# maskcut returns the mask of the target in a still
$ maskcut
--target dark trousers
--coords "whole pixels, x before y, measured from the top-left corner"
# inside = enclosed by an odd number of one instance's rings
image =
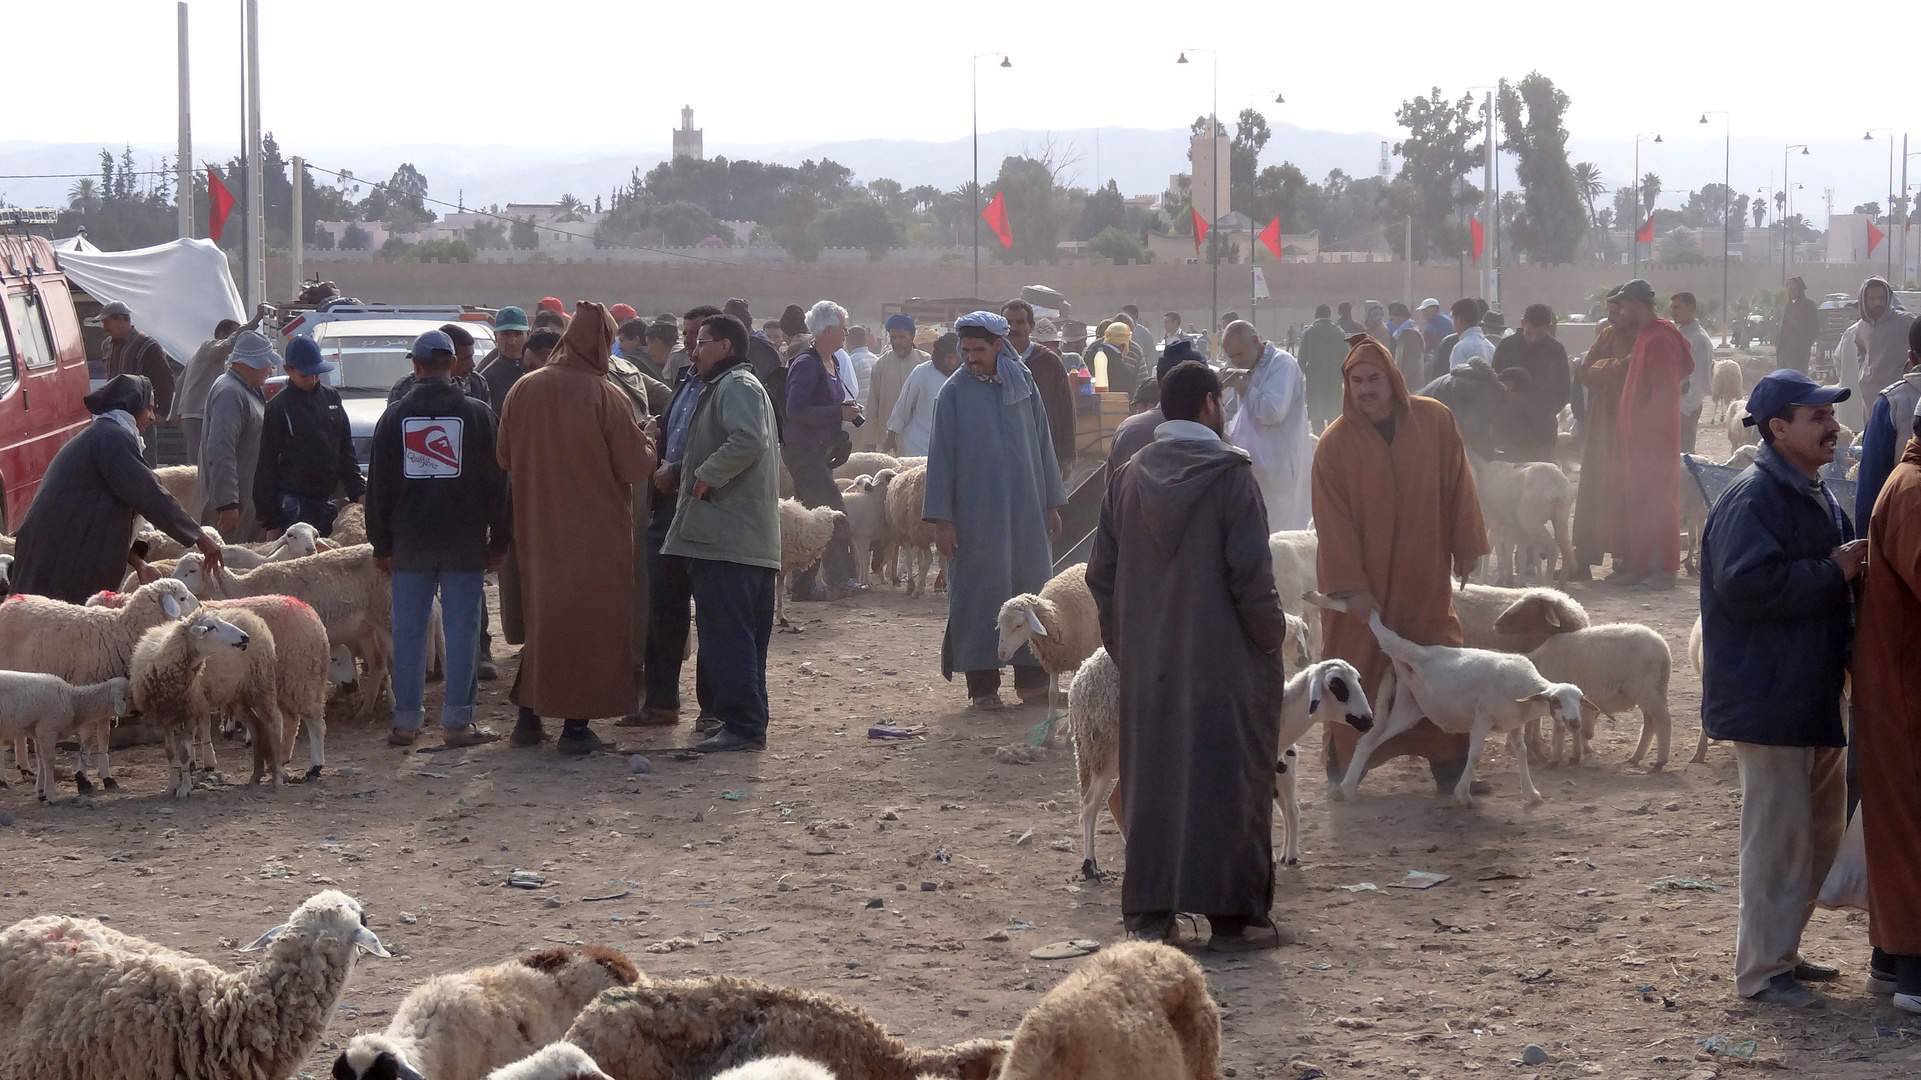
[[[1695,453],[1700,425],[1702,410],[1698,408],[1692,413],[1683,413],[1680,418],[1681,452],[1691,454]]]
[[[699,663],[713,675],[713,714],[725,728],[741,737],[765,744],[769,707],[766,677],[766,659],[773,626],[776,570],[770,568],[706,559],[688,559],[698,632]]]
[[[836,510],[844,510],[843,500],[828,463],[829,446],[795,446],[783,449],[783,458],[794,481],[795,497],[807,508],[826,506]],[[853,577],[854,565],[849,528],[843,519],[837,526],[819,567],[825,572],[829,585],[842,585]],[[793,576],[790,595],[795,599],[808,599],[814,590],[818,570],[811,568]]]
[[[972,698],[996,693],[1002,685],[1002,676],[999,668],[964,672],[968,697]],[[1016,664],[1013,668],[1015,691],[1042,689],[1048,685],[1049,677],[1042,667]]]
[[[1805,374],[1808,370],[1812,348],[1811,344],[1795,343],[1777,343],[1777,368],[1791,369]]]
[[[677,710],[681,707],[680,678],[691,622],[692,581],[689,573],[691,560],[681,556],[663,555],[661,549],[674,516],[675,501],[665,496],[657,501],[645,536],[649,582],[649,630],[645,651],[645,707]],[[707,669],[699,658],[696,662],[696,696],[702,715],[711,712],[712,691]]]

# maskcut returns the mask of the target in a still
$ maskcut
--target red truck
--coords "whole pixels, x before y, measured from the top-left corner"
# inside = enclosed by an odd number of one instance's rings
[[[83,401],[90,388],[81,327],[68,283],[57,267],[54,250],[48,239],[19,233],[0,233],[0,487],[5,493],[0,505],[0,532],[12,533],[23,519],[43,475],[58,450],[91,420]],[[10,220],[0,224],[29,224]]]

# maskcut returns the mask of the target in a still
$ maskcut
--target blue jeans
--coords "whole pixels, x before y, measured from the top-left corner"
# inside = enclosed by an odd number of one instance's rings
[[[331,535],[333,524],[338,512],[328,499],[316,499],[281,491],[278,495],[278,505],[283,529],[297,522],[305,522],[315,527],[317,533],[323,537]]]
[[[437,591],[441,601],[446,658],[445,691],[440,725],[450,730],[471,724],[477,699],[476,651],[483,600],[483,572],[411,571],[391,573],[392,597],[394,729],[406,731],[419,730],[425,716],[423,705],[427,650],[432,603]]]
[[[776,570],[717,560],[688,559],[698,634],[698,656],[700,667],[710,674],[713,714],[725,728],[744,738],[765,744],[769,710],[766,676],[766,660],[773,622]]]

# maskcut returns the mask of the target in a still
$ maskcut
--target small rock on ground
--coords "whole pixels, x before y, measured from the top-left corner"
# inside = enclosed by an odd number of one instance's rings
[[[1522,1053],[1522,1061],[1528,1065],[1541,1065],[1548,1062],[1549,1056],[1546,1050],[1538,1044],[1527,1044]]]

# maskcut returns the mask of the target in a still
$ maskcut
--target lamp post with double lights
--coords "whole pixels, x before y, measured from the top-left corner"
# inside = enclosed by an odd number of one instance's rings
[[[1793,186],[1788,181],[1788,165],[1793,150],[1799,149],[1803,156],[1808,156],[1810,151],[1807,144],[1788,144],[1784,149],[1784,160],[1781,193],[1782,203],[1780,214],[1784,240],[1783,261],[1783,280],[1784,286],[1789,275],[1789,265],[1793,245],[1791,208]]]
[[[1185,49],[1180,52],[1176,63],[1183,65],[1190,63],[1185,54],[1188,50],[1208,54],[1211,62],[1212,88],[1212,102],[1208,119],[1208,128],[1210,163],[1211,210],[1209,222],[1209,229],[1217,228],[1219,217],[1219,194],[1221,186],[1219,144],[1221,133],[1218,118],[1218,52],[1210,49]],[[1209,261],[1212,269],[1211,308],[1208,337],[1210,359],[1214,354],[1219,335],[1218,274],[1219,269],[1218,240],[1208,246]]]
[[[1634,166],[1631,182],[1634,210],[1634,217],[1630,224],[1634,276],[1638,278],[1640,274],[1639,267],[1640,258],[1639,245],[1639,235],[1643,219],[1640,213],[1642,184],[1639,166],[1639,156],[1641,141],[1651,138],[1656,144],[1663,143],[1660,133],[1637,133],[1635,137]],[[1652,205],[1648,209],[1652,215]]]
[[[1724,167],[1723,292],[1721,309],[1724,347],[1730,344],[1731,322],[1731,309],[1729,305],[1729,268],[1731,236],[1732,197],[1731,178],[1731,115],[1725,110],[1702,112],[1699,123],[1708,124],[1708,115],[1721,115],[1724,121]]]
[[[1000,68],[1012,68],[1008,55],[992,52],[974,54],[971,62],[973,117],[973,185],[974,205],[973,228],[973,296],[979,297],[980,242],[979,231],[982,210],[980,198],[978,144],[978,61],[983,57],[1001,55]]]

